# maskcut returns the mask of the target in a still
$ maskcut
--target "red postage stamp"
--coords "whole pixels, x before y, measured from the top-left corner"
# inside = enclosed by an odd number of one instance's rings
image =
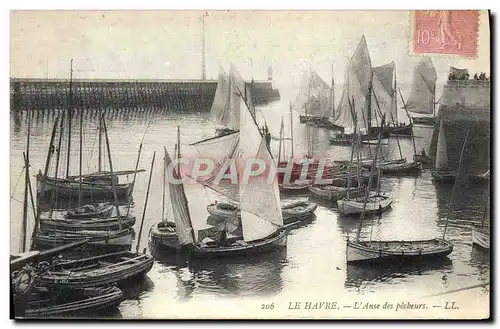
[[[414,20],[414,29],[412,39],[414,53],[452,54],[466,56],[476,56],[477,52],[477,44],[478,22],[479,12],[475,10],[418,10],[413,12]]]

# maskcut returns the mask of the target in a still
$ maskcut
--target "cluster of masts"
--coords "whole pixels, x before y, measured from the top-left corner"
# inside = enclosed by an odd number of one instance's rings
[[[133,192],[139,163],[142,147],[140,143],[135,170],[114,171],[105,117],[101,114],[99,122],[99,156],[98,171],[90,174],[82,173],[82,116],[79,122],[79,175],[70,175],[69,168],[73,117],[70,103],[67,119],[64,112],[54,123],[44,171],[37,175],[37,203],[35,207],[29,176],[29,133],[31,125],[28,119],[28,140],[25,155],[25,192],[20,254],[11,256],[17,305],[23,305],[19,311],[28,316],[48,315],[81,310],[105,304],[118,304],[124,296],[114,283],[149,272],[153,263],[153,256],[139,251],[156,152],[152,159],[146,195],[135,252],[131,251],[135,216],[131,213]],[[334,108],[333,80],[331,88],[311,71],[308,78],[304,106],[307,118],[312,113],[322,118],[329,112],[338,124],[348,118],[354,132],[348,137],[352,148],[350,161],[340,161],[326,170],[333,183],[326,185],[317,185],[309,179],[301,183],[285,183],[282,177],[271,184],[257,180],[242,184],[214,184],[213,177],[196,182],[232,201],[211,203],[206,210],[217,219],[208,223],[212,227],[195,232],[182,179],[191,177],[183,174],[179,165],[172,170],[174,181],[165,177],[173,159],[164,147],[162,217],[152,225],[149,234],[150,245],[153,249],[194,258],[229,257],[278,251],[287,247],[287,228],[313,215],[317,204],[304,200],[286,205],[282,203],[280,193],[304,189],[335,202],[341,214],[359,216],[361,220],[355,238],[348,238],[346,256],[348,263],[423,261],[430,258],[444,257],[453,251],[453,244],[445,239],[447,223],[441,238],[416,241],[390,241],[362,240],[360,233],[367,214],[378,214],[390,208],[392,196],[380,192],[380,183],[383,173],[421,170],[420,161],[408,162],[404,158],[393,160],[381,159],[380,149],[388,114],[378,105],[375,153],[364,159],[360,151],[363,140],[360,121],[371,122],[371,110],[365,113],[349,80],[356,70],[352,66],[346,73],[348,78],[336,114]],[[284,168],[292,161],[292,175],[302,172],[305,165],[318,169],[318,162],[309,157],[296,164],[293,158],[281,157],[282,141],[285,140],[282,119],[278,163],[272,155],[270,148],[270,132],[265,121],[260,123],[248,87],[232,64],[228,74],[221,70],[211,112],[217,125],[216,136],[190,144],[202,154],[210,154],[219,161],[216,167],[223,172],[230,169],[224,165],[242,155]],[[395,82],[390,84],[371,66],[364,37],[354,55],[367,59],[371,74],[365,86],[364,101],[373,99],[380,105],[381,96],[375,96],[377,90],[385,90],[389,99],[395,99]],[[33,205],[35,221],[31,247],[27,250],[28,194]],[[67,166],[65,175],[59,177],[59,162],[65,136],[67,136]],[[60,252],[85,248],[85,255],[75,259],[52,258]],[[41,300],[56,287],[60,293],[52,295],[53,304],[48,308],[31,303],[33,298]],[[76,290],[82,292],[80,300],[69,302],[56,299],[62,293]],[[427,60],[418,65],[420,83],[428,83],[422,74],[428,67]],[[181,159],[180,127],[178,127],[175,158]],[[134,176],[131,183],[119,183],[117,177],[130,174]],[[54,176],[49,176],[49,168],[56,156]],[[44,214],[41,204],[48,200],[50,211]],[[29,284],[21,283],[20,277],[30,276]],[[106,153],[109,170],[103,171]],[[56,216],[54,209],[58,209],[63,218]],[[378,184],[374,192],[371,187],[376,180]],[[395,109],[390,100],[386,108]],[[416,95],[412,101],[422,100]],[[361,119],[367,113],[369,120]],[[96,198],[106,202],[95,203]]]

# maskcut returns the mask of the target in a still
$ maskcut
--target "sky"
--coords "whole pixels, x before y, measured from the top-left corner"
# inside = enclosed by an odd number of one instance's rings
[[[74,60],[74,78],[201,79],[202,11],[11,11],[11,77],[69,78],[69,58]],[[244,78],[260,80],[267,79],[267,69],[270,64],[273,68],[274,85],[279,88],[297,88],[303,72],[312,66],[326,82],[331,83],[332,71],[336,84],[342,83],[347,59],[352,55],[362,35],[366,36],[373,67],[395,61],[398,82],[405,83],[411,82],[412,71],[421,56],[411,54],[409,43],[411,27],[409,11],[209,11],[205,19],[207,78],[216,79],[220,68],[229,69],[229,64],[232,60]],[[477,58],[473,59],[450,55],[432,56],[438,75],[438,83],[446,81],[450,66],[468,69],[472,72],[490,71],[489,27],[487,12],[481,12],[479,23],[479,49]]]

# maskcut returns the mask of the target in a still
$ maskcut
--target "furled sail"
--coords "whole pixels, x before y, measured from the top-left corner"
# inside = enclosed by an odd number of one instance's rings
[[[193,244],[194,240],[192,224],[186,196],[183,183],[177,184],[169,180],[168,184],[168,188],[170,200],[170,206],[172,213],[173,221],[175,221],[177,234],[179,240],[179,244],[182,245]],[[165,164],[168,168],[172,166],[171,163],[172,162],[167,150],[165,148]],[[180,176],[176,170],[171,170],[174,179],[179,180]]]
[[[348,60],[341,97],[334,120],[335,124],[347,128],[352,128],[354,121],[351,114],[351,110],[349,105],[349,101],[353,102],[354,107],[357,118],[357,128],[365,128],[367,127],[369,99],[367,96],[372,80],[372,71],[371,62],[366,41],[363,35],[352,57]]]
[[[448,163],[447,150],[445,137],[442,118],[441,120],[438,135],[438,139],[436,153],[436,161],[435,165],[436,169],[444,169],[447,167]]]
[[[394,100],[395,96],[394,91],[393,84],[395,68],[395,63],[391,61],[391,63],[373,68],[372,92],[371,95],[372,99],[371,103],[372,111],[372,126],[379,125],[381,119],[381,115],[386,114],[386,119],[390,122],[392,118],[397,119],[397,109]],[[375,114],[377,118],[375,121]]]
[[[223,124],[223,115],[226,109],[227,95],[229,92],[229,77],[227,73],[221,68],[221,70],[219,74],[217,86],[213,102],[211,108],[210,113],[211,111],[212,118],[215,122],[219,124]]]
[[[437,75],[435,68],[430,57],[423,57],[415,68],[413,74],[412,88],[406,105],[408,111],[416,113],[428,114],[432,114],[434,110],[435,89],[436,85]]]

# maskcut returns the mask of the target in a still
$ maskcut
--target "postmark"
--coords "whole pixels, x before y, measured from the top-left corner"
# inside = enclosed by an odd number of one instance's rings
[[[415,54],[445,54],[458,55],[468,57],[474,57],[477,55],[478,41],[478,22],[479,12],[475,10],[417,10],[412,12],[413,26],[412,36],[410,40],[410,47]]]

